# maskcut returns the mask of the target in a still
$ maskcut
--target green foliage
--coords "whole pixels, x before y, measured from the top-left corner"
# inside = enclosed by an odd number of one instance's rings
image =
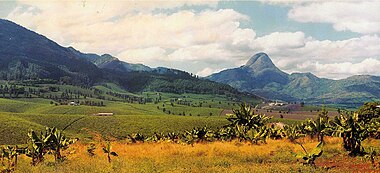
[[[237,128],[241,126],[245,127],[248,131],[249,130],[253,128],[258,128],[264,126],[271,118],[261,114],[255,114],[252,107],[248,105],[244,104],[240,104],[240,109],[233,109],[234,114],[231,114],[227,115],[227,120],[231,123],[227,126]]]
[[[372,164],[372,166],[376,168],[376,167],[380,167],[380,162],[377,158],[378,154],[379,154],[374,147],[369,147],[369,149],[365,151],[367,153],[364,156],[364,158],[370,160]]]
[[[111,157],[109,156],[118,156],[118,154],[116,152],[112,151],[111,143],[109,142],[107,142],[105,146],[104,145],[102,149],[105,154],[107,154],[107,159],[110,164],[111,162]]]
[[[330,134],[332,130],[331,128],[332,126],[330,120],[328,116],[328,112],[325,107],[326,106],[323,106],[321,111],[318,114],[317,118],[314,120],[309,119],[307,120],[303,123],[301,125],[303,128],[303,132],[309,135],[313,138],[315,136],[317,136],[318,140],[318,141],[323,142],[323,137]]]
[[[380,139],[380,118],[375,118],[371,120],[367,125],[368,130],[370,137],[377,139]]]
[[[143,136],[141,133],[132,133],[134,134],[130,134],[129,133],[128,138],[132,143],[142,142],[146,141],[145,140],[144,134]]]
[[[61,132],[54,127],[55,128],[50,128],[46,127],[45,132],[42,132],[39,134],[32,130],[28,133],[29,140],[28,141],[28,147],[26,151],[27,156],[32,158],[32,165],[36,165],[44,161],[44,157],[46,154],[53,153],[54,157],[56,161],[63,161],[64,157],[61,152],[62,151],[68,148],[68,146],[76,141],[75,139],[69,139],[64,136]]]
[[[96,145],[94,143],[90,143],[87,147],[87,149],[86,149],[88,154],[91,156],[94,156],[95,155]]]
[[[5,146],[0,149],[0,157],[1,159],[0,170],[2,173],[9,172],[14,172],[16,169],[17,164],[18,160],[18,156],[25,153],[25,148],[21,148],[16,145],[17,146]]]
[[[303,154],[293,154],[297,159],[298,160],[305,165],[309,165],[315,167],[315,160],[322,155],[323,151],[322,149],[323,147],[323,142],[319,142],[317,146],[314,148],[312,152],[307,152],[307,151],[301,143],[298,143],[302,148],[304,152]]]
[[[229,127],[235,130],[235,135],[241,140],[245,140],[249,141],[253,143],[257,143],[261,141],[265,142],[267,137],[269,137],[270,131],[265,125],[268,123],[271,118],[261,114],[255,114],[252,107],[246,104],[241,104],[239,109],[233,109],[234,114],[231,114],[227,115],[227,119],[230,123],[225,127]]]
[[[380,129],[380,123],[379,112],[378,103],[375,102],[371,103],[366,103],[355,113],[340,115],[335,118],[332,136],[337,136],[343,138],[343,144],[345,149],[350,152],[350,155],[364,155],[364,150],[362,146],[361,142],[369,137],[374,136],[378,136]]]
[[[335,125],[333,133],[334,136],[342,137],[343,139],[344,148],[351,153],[350,154],[350,155],[354,155],[363,154],[363,148],[361,144],[362,141],[369,137],[368,129],[367,128],[365,122],[359,120],[359,115],[356,113],[349,115],[340,115],[336,117],[334,123]]]
[[[321,117],[317,117],[315,121],[313,120],[305,120],[307,121],[303,124],[305,133],[310,135],[312,137],[316,136],[318,137],[318,141],[323,142],[323,137],[331,132],[331,127],[329,119],[328,119]]]
[[[261,126],[260,128],[253,128],[243,133],[243,138],[246,140],[250,141],[251,143],[258,144],[259,142],[263,142],[265,143],[267,138],[269,137],[270,132],[269,128],[265,126]]]
[[[154,133],[152,136],[145,139],[147,141],[153,142],[157,142],[161,141],[166,140],[165,135],[164,133]]]
[[[360,115],[359,118],[360,121],[363,121],[368,122],[375,118],[379,118],[380,116],[380,103],[378,102],[368,102],[366,103],[358,109],[357,113]]]
[[[204,128],[193,128],[195,129],[185,131],[182,135],[182,141],[186,142],[185,143],[193,145],[195,143],[205,141],[211,141],[213,138],[213,134],[214,132],[206,127],[202,127]]]
[[[270,128],[268,128],[269,132],[269,137],[273,139],[281,139],[286,137],[286,135],[283,128],[277,126],[273,126]]]
[[[286,137],[288,139],[293,142],[295,142],[296,139],[300,138],[305,136],[305,134],[303,133],[300,125],[286,125],[285,127],[284,125],[284,130],[283,130]]]

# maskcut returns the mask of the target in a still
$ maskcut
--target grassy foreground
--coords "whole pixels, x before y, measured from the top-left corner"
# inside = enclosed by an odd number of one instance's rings
[[[284,139],[282,140],[268,140],[267,144],[255,145],[248,143],[242,143],[237,141],[227,142],[198,143],[193,146],[167,142],[155,143],[146,143],[130,144],[124,141],[111,142],[112,148],[119,156],[117,157],[112,157],[112,162],[108,163],[106,156],[101,149],[105,142],[101,140],[94,140],[96,145],[95,155],[91,157],[87,151],[88,144],[82,142],[78,142],[72,145],[66,152],[67,160],[61,163],[56,163],[50,155],[44,163],[34,167],[30,167],[30,159],[24,156],[20,157],[16,172],[105,172],[380,172],[379,168],[375,169],[371,166],[370,162],[359,157],[349,157],[342,148],[341,143],[341,138],[336,138],[328,137],[323,149],[324,153],[316,162],[317,168],[313,168],[309,166],[305,166],[297,162],[296,158],[290,152],[302,152],[301,147]],[[307,138],[299,139],[308,150],[314,147],[318,143]],[[380,140],[365,140],[363,146],[380,146]]]

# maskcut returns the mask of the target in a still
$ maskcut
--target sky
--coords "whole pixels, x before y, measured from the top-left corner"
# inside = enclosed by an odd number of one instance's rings
[[[359,74],[380,75],[380,1],[361,1],[357,0],[337,1],[288,1],[284,0],[272,1],[263,0],[257,1],[105,1],[98,0],[56,1],[0,1],[0,18],[7,19],[45,36],[65,47],[71,46],[84,53],[110,54],[128,63],[140,63],[153,67],[163,66],[187,71],[200,76],[207,76],[225,69],[238,67],[245,64],[252,55],[261,52],[267,53],[277,67],[288,73],[301,72],[310,72],[320,77],[335,79],[340,79]]]

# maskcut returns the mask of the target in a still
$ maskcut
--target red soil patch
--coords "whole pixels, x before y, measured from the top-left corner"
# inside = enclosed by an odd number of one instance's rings
[[[343,172],[373,172],[380,173],[380,168],[374,168],[369,161],[361,160],[363,159],[358,157],[340,156],[335,156],[335,157],[327,159],[321,159],[316,161],[317,168],[318,167],[320,167],[328,169],[339,170]]]

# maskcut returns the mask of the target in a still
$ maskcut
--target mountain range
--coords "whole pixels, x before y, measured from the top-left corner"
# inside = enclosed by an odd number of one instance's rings
[[[266,53],[259,53],[252,56],[245,65],[236,68],[224,70],[218,73],[212,74],[206,78],[210,80],[227,84],[241,91],[250,92],[269,99],[287,101],[301,101],[317,103],[353,104],[360,104],[367,101],[378,100],[380,97],[380,77],[367,75],[358,75],[339,80],[320,78],[311,73],[296,73],[288,74],[282,71],[274,65],[272,61]]]
[[[142,64],[133,64],[122,61],[108,54],[100,55],[89,53],[83,53],[72,47],[63,47],[46,37],[7,20],[0,19],[0,79],[7,80],[26,80],[47,79],[70,84],[91,86],[96,84],[108,82],[115,83],[132,92],[151,91],[173,92],[178,93],[188,92],[195,93],[216,93],[221,94],[230,93],[234,94],[243,92],[248,93],[272,100],[293,101],[301,101],[315,103],[354,104],[358,105],[367,101],[380,100],[380,76],[358,75],[339,80],[320,78],[310,73],[297,73],[287,74],[275,66],[267,54],[259,53],[252,56],[245,65],[213,74],[205,78],[199,78],[184,71],[162,67],[152,68]]]
[[[67,48],[59,45],[46,37],[7,20],[0,19],[0,79],[11,81],[48,79],[52,81],[68,84],[91,86],[98,84],[110,82],[115,83],[127,90],[132,92],[151,91],[157,91],[179,93],[190,92],[188,93],[223,94],[242,94],[228,85],[215,82],[199,78],[184,71],[162,67],[153,68],[140,64],[131,64],[120,60],[108,54],[100,55],[88,53],[83,53],[71,47]]]

